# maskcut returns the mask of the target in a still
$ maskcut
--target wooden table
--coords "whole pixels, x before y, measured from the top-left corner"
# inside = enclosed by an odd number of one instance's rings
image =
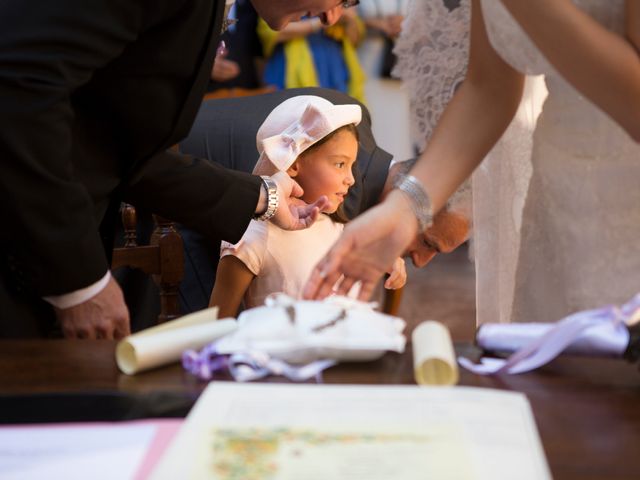
[[[525,393],[531,402],[546,454],[555,479],[640,479],[640,461],[636,459],[640,446],[640,373],[636,367],[619,360],[575,358],[561,358],[535,372],[516,376],[480,377],[461,371],[461,385],[518,391]],[[78,392],[151,398],[155,395],[167,395],[171,398],[183,398],[190,405],[205,385],[186,373],[177,364],[131,377],[119,373],[113,357],[115,342],[103,341],[34,340],[30,341],[0,341],[0,402],[17,398],[22,401],[31,397],[13,397],[20,394],[39,395]],[[409,348],[403,355],[389,353],[378,361],[362,364],[344,364],[325,371],[325,383],[388,384],[413,384],[411,352]],[[473,355],[477,353],[469,344],[456,344],[459,353]],[[10,418],[11,412],[4,411],[4,418]],[[101,408],[89,403],[87,408]]]

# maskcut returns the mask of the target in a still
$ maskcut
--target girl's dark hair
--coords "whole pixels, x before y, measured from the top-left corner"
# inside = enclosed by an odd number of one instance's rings
[[[359,141],[359,132],[354,124],[347,124],[335,130],[321,139],[306,150],[300,155],[301,157],[319,147],[335,136],[338,132],[347,131],[353,134],[356,140]],[[341,203],[335,212],[328,215],[334,221],[338,223],[347,223],[349,219],[344,211],[344,203]]]

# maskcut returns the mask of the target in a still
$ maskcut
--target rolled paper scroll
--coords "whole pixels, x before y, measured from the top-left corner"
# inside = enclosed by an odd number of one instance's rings
[[[465,368],[477,374],[486,375],[506,373],[515,374],[530,371],[543,365],[562,353],[571,353],[598,357],[603,356],[624,358],[630,361],[637,361],[640,357],[640,293],[626,303],[620,306],[611,305],[596,309],[574,313],[555,323],[549,324],[488,324],[481,327],[477,334],[477,344],[487,351],[515,352],[506,359],[483,357],[478,365],[465,358],[459,358],[459,363]]]
[[[425,321],[415,328],[412,335],[414,369],[414,373],[417,384],[422,385],[455,385],[458,381],[458,370],[452,341],[447,327],[437,321]]]
[[[554,323],[524,323],[520,324],[485,324],[480,326],[476,335],[476,345],[487,352],[506,353],[512,353],[521,349],[531,342],[545,335],[555,327]],[[611,323],[601,323],[583,331],[564,349],[563,353],[575,355],[613,357],[620,357],[627,347],[629,340],[629,332],[623,325],[619,326]]]
[[[125,338],[119,342],[116,348],[116,362],[122,372],[129,375],[170,363],[178,361],[185,350],[201,348],[236,329],[236,321],[232,319],[217,320],[217,306],[190,314],[175,320],[147,329]]]

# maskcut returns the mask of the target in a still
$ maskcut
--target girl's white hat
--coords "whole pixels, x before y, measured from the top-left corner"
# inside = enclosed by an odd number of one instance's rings
[[[267,174],[275,173],[274,168],[281,171],[285,171],[294,163],[298,156],[314,144],[332,132],[343,126],[350,124],[359,124],[362,116],[361,106],[355,104],[335,105],[320,96],[302,95],[290,98],[278,105],[267,117],[257,132],[256,141],[260,156],[258,163],[254,169],[254,173]]]

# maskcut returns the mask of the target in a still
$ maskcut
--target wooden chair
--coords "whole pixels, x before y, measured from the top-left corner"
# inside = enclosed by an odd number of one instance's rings
[[[136,227],[137,221],[135,207],[124,203],[121,210],[125,236],[125,246],[113,249],[112,270],[126,266],[138,269],[151,276],[160,290],[160,313],[158,317],[158,323],[162,323],[180,316],[178,293],[178,287],[184,275],[184,255],[182,238],[171,222],[159,216],[153,215],[155,228],[151,236],[149,245],[138,245]]]
[[[382,309],[383,313],[390,315],[397,316],[399,311],[401,301],[403,293],[404,287],[395,290],[391,290],[383,288],[383,302]]]

